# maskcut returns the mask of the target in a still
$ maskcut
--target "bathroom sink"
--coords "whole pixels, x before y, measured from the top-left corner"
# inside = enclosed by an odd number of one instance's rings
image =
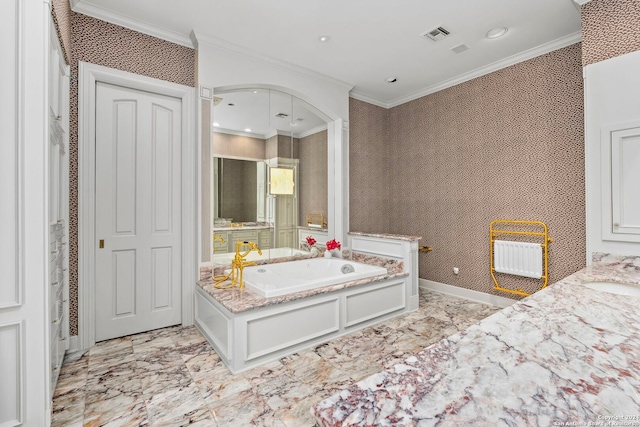
[[[586,282],[582,283],[582,285],[594,290],[607,292],[620,295],[633,296],[640,296],[640,286],[632,284],[627,284],[611,282],[603,281],[595,281],[591,282]]]

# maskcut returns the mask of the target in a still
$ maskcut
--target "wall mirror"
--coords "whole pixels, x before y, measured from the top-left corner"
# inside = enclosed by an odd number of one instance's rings
[[[264,259],[297,255],[305,252],[300,243],[304,238],[308,218],[328,217],[328,143],[327,124],[332,120],[310,104],[294,96],[274,89],[254,88],[231,89],[216,89],[213,106],[211,175],[211,256],[214,266],[230,264],[238,240],[256,242],[264,254],[251,253],[248,257]]]

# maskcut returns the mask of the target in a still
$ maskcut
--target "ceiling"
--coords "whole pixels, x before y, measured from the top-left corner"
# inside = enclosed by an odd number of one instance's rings
[[[231,45],[329,76],[354,86],[350,96],[385,107],[391,107],[504,67],[580,41],[579,7],[571,0],[321,0],[215,0],[72,0],[72,10],[188,46],[193,46],[189,37],[192,31]],[[436,42],[425,38],[421,34],[440,26],[452,33],[444,39]],[[508,32],[503,37],[491,40],[485,37],[488,31],[498,27],[508,27]],[[450,50],[462,43],[469,48],[459,54]],[[318,40],[321,35],[331,36],[328,42]],[[396,83],[387,83],[387,77],[396,77]]]

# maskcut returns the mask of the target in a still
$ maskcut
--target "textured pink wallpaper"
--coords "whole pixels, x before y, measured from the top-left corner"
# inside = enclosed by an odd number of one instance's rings
[[[70,283],[70,335],[77,335],[78,291],[78,134],[78,61],[88,62],[176,83],[191,86],[196,86],[195,63],[195,50],[134,31],[84,15],[71,12],[71,60],[70,109],[70,205],[69,250],[70,265],[69,269]]]
[[[488,293],[494,293],[489,270],[489,223],[494,219],[517,219],[543,221],[548,224],[553,242],[550,247],[550,278],[552,283],[585,266],[585,239],[583,94],[580,44],[576,44],[472,80],[385,111],[377,107],[352,99],[350,113],[350,150],[351,231],[378,231],[423,236],[422,244],[433,247],[433,252],[419,254],[419,277]],[[509,282],[513,276],[506,276],[506,287],[523,286],[520,280]],[[459,276],[452,273],[453,266],[460,269]],[[540,282],[524,279],[535,286]]]
[[[71,16],[72,12],[70,7],[69,0],[52,0],[51,5],[51,12],[61,44],[62,50],[67,64],[71,64]]]
[[[350,98],[349,113],[350,120],[349,147],[349,182],[350,230],[378,233],[387,233],[390,229],[390,224],[392,220],[389,214],[390,184],[389,157],[393,152],[392,147],[396,146],[396,141],[387,137],[387,125],[389,112],[385,109],[365,102]]]
[[[582,57],[583,66],[626,54],[640,49],[640,0],[594,0],[581,7]]]
[[[306,225],[306,215],[310,213],[320,213],[327,217],[328,209],[328,137],[328,132],[325,130],[299,139],[299,214],[299,225]]]

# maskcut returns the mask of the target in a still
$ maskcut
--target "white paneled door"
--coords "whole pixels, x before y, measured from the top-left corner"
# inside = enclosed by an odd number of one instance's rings
[[[96,86],[96,246],[95,337],[97,341],[128,335],[181,323],[181,116],[181,99],[99,82]]]

